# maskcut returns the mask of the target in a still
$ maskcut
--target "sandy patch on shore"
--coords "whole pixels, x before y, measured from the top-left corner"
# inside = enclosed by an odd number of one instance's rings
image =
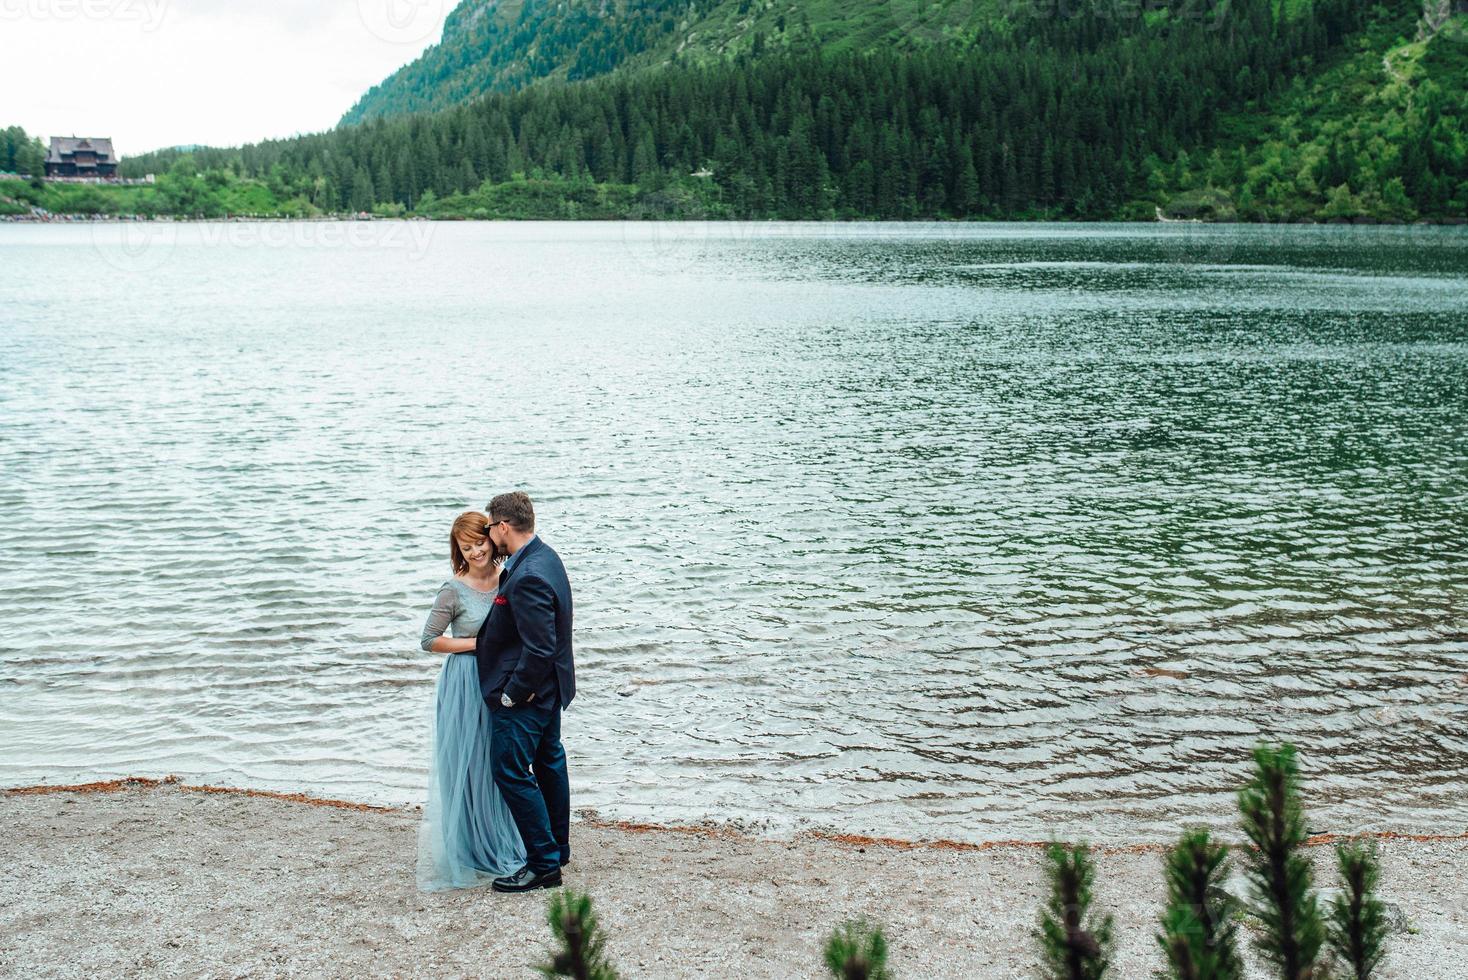
[[[303,805],[302,798],[153,784],[100,792],[7,793],[0,797],[5,875],[0,880],[0,973],[14,976],[371,974],[530,977],[548,949],[544,894],[505,897],[485,890],[423,896],[414,887],[417,813],[351,805]],[[886,927],[895,971],[906,978],[1016,978],[1036,975],[1031,931],[1044,890],[1038,849],[1020,844],[969,850],[818,839],[766,840],[708,831],[667,831],[585,821],[573,828],[574,859],[566,884],[594,895],[616,963],[627,978],[819,977],[823,937],[839,922],[862,915]],[[1393,935],[1383,977],[1422,980],[1468,977],[1468,839],[1382,839],[1384,897],[1401,907],[1414,931]],[[1162,963],[1153,934],[1161,900],[1160,854],[1153,848],[1100,852],[1098,900],[1117,917],[1119,979],[1148,978]],[[1334,884],[1331,848],[1316,847],[1318,885]]]

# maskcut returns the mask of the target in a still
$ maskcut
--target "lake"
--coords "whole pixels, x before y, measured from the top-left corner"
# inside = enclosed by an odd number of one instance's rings
[[[1227,825],[1256,739],[1299,744],[1313,829],[1465,831],[1468,819],[1468,229],[1036,224],[468,224],[325,223],[0,226],[0,783],[70,782],[132,773],[394,803],[423,800],[435,656],[418,650],[419,629],[448,568],[447,529],[455,514],[509,488],[526,488],[576,587],[578,698],[564,719],[575,806],[665,823],[712,819],[771,833],[809,827],[910,838],[1162,840],[1185,822]]]

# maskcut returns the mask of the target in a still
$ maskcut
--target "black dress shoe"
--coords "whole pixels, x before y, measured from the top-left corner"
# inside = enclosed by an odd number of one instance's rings
[[[559,867],[545,872],[536,873],[527,867],[507,877],[495,879],[492,884],[493,889],[498,892],[514,893],[530,891],[536,889],[560,887],[562,883],[561,873]]]

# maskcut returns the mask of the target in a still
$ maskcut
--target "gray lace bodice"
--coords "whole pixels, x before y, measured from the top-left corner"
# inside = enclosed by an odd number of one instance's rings
[[[455,577],[444,583],[438,592],[421,636],[420,645],[424,651],[429,651],[433,641],[446,632],[455,637],[475,636],[490,611],[495,592],[479,592]]]

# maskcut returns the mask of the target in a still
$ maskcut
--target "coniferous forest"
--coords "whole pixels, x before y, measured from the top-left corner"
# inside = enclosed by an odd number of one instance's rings
[[[1269,0],[1180,0],[1167,5],[1087,6],[994,22],[967,41],[910,49],[839,49],[813,40],[724,58],[565,82],[550,79],[439,111],[382,117],[319,134],[234,148],[159,152],[125,159],[125,175],[163,174],[157,192],[135,194],[133,209],[204,214],[238,211],[246,199],[268,213],[408,212],[441,217],[983,218],[1151,219],[1158,212],[1228,220],[1450,220],[1468,211],[1468,102],[1463,91],[1468,43],[1427,36],[1419,13],[1346,0],[1277,5]]]

